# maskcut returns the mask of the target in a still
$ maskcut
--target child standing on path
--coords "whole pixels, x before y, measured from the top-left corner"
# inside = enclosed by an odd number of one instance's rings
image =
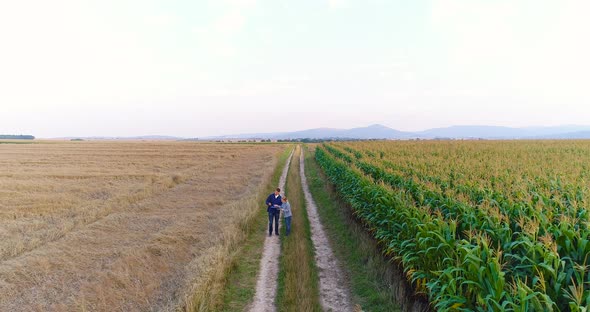
[[[282,200],[281,210],[283,211],[286,229],[286,235],[287,237],[290,233],[291,227],[291,221],[292,217],[291,208],[289,203],[287,197],[283,197]]]

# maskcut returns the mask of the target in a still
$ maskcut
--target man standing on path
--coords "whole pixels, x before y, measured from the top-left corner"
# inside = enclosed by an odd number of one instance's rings
[[[266,200],[267,210],[269,218],[269,236],[273,235],[272,234],[273,222],[274,220],[275,235],[279,235],[279,224],[280,208],[282,204],[282,199],[280,193],[280,188],[277,188],[274,193],[269,195]]]

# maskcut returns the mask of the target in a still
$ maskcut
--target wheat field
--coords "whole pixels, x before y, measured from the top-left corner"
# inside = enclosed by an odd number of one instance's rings
[[[175,310],[187,303],[200,282],[207,279],[223,255],[220,246],[224,240],[232,238],[242,218],[248,218],[249,210],[256,209],[255,198],[272,174],[279,153],[285,149],[282,145],[211,144],[187,142],[45,142],[41,144],[0,144],[0,275],[0,311],[148,311]]]

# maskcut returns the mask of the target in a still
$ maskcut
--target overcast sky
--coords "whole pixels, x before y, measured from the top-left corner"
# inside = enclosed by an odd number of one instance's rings
[[[160,134],[190,137],[239,133],[287,131],[319,127],[347,128],[379,123],[401,130],[415,130],[452,125],[469,124],[517,126],[574,124],[590,124],[590,0],[434,0],[430,1],[386,0],[227,0],[9,0],[0,2],[0,133],[31,134],[41,137],[105,135],[114,136]]]

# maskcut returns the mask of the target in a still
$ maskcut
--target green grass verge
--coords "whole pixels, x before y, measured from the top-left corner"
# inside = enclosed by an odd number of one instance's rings
[[[243,311],[252,300],[255,294],[256,281],[263,249],[264,242],[267,231],[268,218],[263,202],[261,202],[259,211],[248,229],[248,235],[239,252],[240,255],[232,266],[223,296],[223,304],[222,311]],[[276,188],[279,182],[280,176],[292,149],[287,147],[280,156],[271,180],[266,187],[269,193]]]
[[[281,242],[281,251],[279,265],[279,274],[276,304],[278,311],[322,311],[319,296],[319,274],[314,258],[314,251],[311,236],[311,230],[306,208],[304,195],[301,183],[299,159],[301,148],[297,148],[290,167],[285,189],[285,194],[289,201],[292,208],[292,226],[291,233],[287,238],[283,219],[282,217]]]
[[[389,262],[381,253],[377,245],[362,226],[354,219],[351,209],[340,201],[337,195],[317,164],[312,154],[308,150],[305,154],[305,172],[311,192],[318,206],[318,212],[322,223],[331,241],[334,252],[350,279],[351,290],[353,303],[361,306],[363,311],[402,311],[395,299],[395,292],[392,288],[391,276],[397,268]]]

